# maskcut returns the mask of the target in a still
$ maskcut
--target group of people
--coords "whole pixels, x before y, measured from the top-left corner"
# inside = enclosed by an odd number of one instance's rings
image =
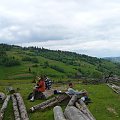
[[[38,81],[36,85],[33,90],[33,94],[32,92],[30,101],[34,101],[34,100],[37,95],[41,97],[41,98],[45,98],[44,94],[43,93],[46,89],[49,90],[50,90],[52,83],[52,82],[48,77],[44,76],[45,77],[37,77]]]
[[[33,93],[31,95],[30,101],[34,101],[34,99],[38,98],[36,97],[38,94],[39,98],[45,98],[44,94],[42,93],[46,90],[50,90],[51,88],[52,82],[48,77],[44,76],[45,77],[39,77],[37,78],[38,80],[37,84],[33,90]],[[64,93],[71,95],[75,95],[73,94],[80,95],[82,100],[84,101],[88,100],[88,95],[87,91],[83,90],[85,91],[78,91],[74,90],[73,85],[73,83],[69,83],[69,86],[68,90]],[[60,93],[62,92],[58,92],[58,94]]]

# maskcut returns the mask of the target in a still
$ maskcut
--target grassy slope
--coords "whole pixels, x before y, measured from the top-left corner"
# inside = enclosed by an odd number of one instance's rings
[[[75,75],[80,73],[84,78],[84,76],[93,78],[96,77],[96,78],[112,71],[113,71],[114,74],[116,74],[120,75],[120,66],[117,65],[108,61],[103,60],[101,59],[93,58],[88,56],[75,54],[75,53],[65,52],[46,50],[41,50],[38,52],[37,52],[34,50],[28,50],[30,49],[25,50],[21,48],[14,48],[13,46],[13,48],[6,52],[9,57],[13,57],[13,55],[15,59],[19,59],[21,64],[17,66],[11,67],[0,66],[0,80],[5,79],[33,79],[35,75],[38,75],[45,74],[52,78],[60,80],[65,79],[73,78]],[[27,61],[22,61],[22,58],[27,56],[28,57],[35,57],[38,59],[39,63],[35,63]],[[51,66],[57,66],[62,69],[64,69],[64,72],[61,72],[50,67]],[[44,63],[47,61],[49,65],[48,67],[44,67]],[[30,67],[32,72],[30,74],[29,71],[29,67]],[[33,67],[36,65],[37,65],[37,67]],[[71,63],[72,62],[74,63]]]
[[[89,104],[89,106],[88,106],[90,110],[93,114],[97,120],[119,120],[120,118],[120,96],[116,94],[110,89],[105,85],[86,85],[76,84],[75,87],[77,90],[86,89],[89,93],[90,98],[92,99],[93,103]],[[28,94],[32,91],[32,87],[35,85],[29,82],[25,80],[26,81],[12,81],[10,85],[11,85],[15,88],[20,88],[19,92],[20,92],[24,100],[25,104],[27,108],[28,111],[30,107],[39,103],[43,101],[41,100],[37,100],[34,102],[29,102],[27,99]],[[53,120],[53,113],[52,108],[51,108],[41,112],[39,111],[38,111],[34,113],[29,113],[30,120]],[[10,102],[7,111],[7,115],[4,120],[8,120],[9,118],[13,118],[12,105],[11,100]],[[2,84],[0,87],[0,91],[4,91],[5,93],[5,89],[9,82],[4,80],[4,82],[2,81],[1,80]],[[62,107],[65,108],[66,104],[64,103],[63,105],[62,103]],[[63,86],[67,87],[66,85]]]

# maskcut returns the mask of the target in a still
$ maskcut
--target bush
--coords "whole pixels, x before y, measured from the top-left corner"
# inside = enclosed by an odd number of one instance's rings
[[[23,56],[22,61],[31,61],[31,58],[29,57],[24,57]]]
[[[39,62],[37,58],[35,57],[32,58],[32,57],[25,56],[27,57],[23,57],[22,60],[23,61],[29,61],[34,63],[38,63]]]
[[[49,66],[53,69],[54,69],[59,72],[65,73],[64,69],[59,67],[60,66],[53,65]]]
[[[4,57],[3,56],[0,60],[0,64],[6,66],[11,67],[9,66],[13,66],[20,65],[20,61],[14,58]]]

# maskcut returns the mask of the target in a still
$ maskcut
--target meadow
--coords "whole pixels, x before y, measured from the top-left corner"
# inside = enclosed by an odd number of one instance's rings
[[[79,90],[84,89],[88,90],[89,96],[92,100],[93,103],[90,103],[88,106],[89,109],[92,113],[96,119],[97,120],[120,120],[120,95],[119,95],[115,93],[109,88],[105,84],[93,85],[83,85],[80,83],[75,83],[75,89]],[[11,82],[7,80],[1,80],[0,83],[0,91],[5,93],[8,94],[6,90],[7,87],[10,86],[14,87],[15,89],[19,88],[19,91],[17,92],[20,92],[22,96],[27,109],[30,120],[54,120],[53,111],[53,107],[47,109],[43,111],[37,111],[33,113],[29,113],[29,108],[32,107],[32,106],[40,103],[44,101],[42,100],[37,100],[33,102],[31,102],[28,100],[27,99],[28,94],[31,92],[34,85],[35,84],[30,81],[32,80],[11,80]],[[4,120],[13,120],[14,118],[14,116],[12,106],[12,101],[10,100],[6,111],[5,114]],[[63,87],[67,89],[67,85],[65,84],[54,84],[52,87],[54,88],[62,86]],[[61,107],[62,105],[63,111],[67,104],[67,102],[64,102],[59,104]],[[0,104],[0,108],[1,106],[3,104]]]

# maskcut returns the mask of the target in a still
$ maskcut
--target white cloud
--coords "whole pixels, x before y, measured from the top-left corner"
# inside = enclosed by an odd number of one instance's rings
[[[120,33],[120,1],[118,0],[80,0],[23,0],[0,0],[0,43],[7,43],[23,45],[25,46],[32,45],[45,47],[53,49],[59,49],[72,51],[76,51],[80,53],[83,53],[91,55],[98,56],[105,56],[112,55],[110,56],[116,55],[116,51],[120,51],[120,49],[118,48],[120,36],[119,31]],[[102,50],[106,50],[106,53],[101,53]],[[109,50],[115,52],[110,54]]]

